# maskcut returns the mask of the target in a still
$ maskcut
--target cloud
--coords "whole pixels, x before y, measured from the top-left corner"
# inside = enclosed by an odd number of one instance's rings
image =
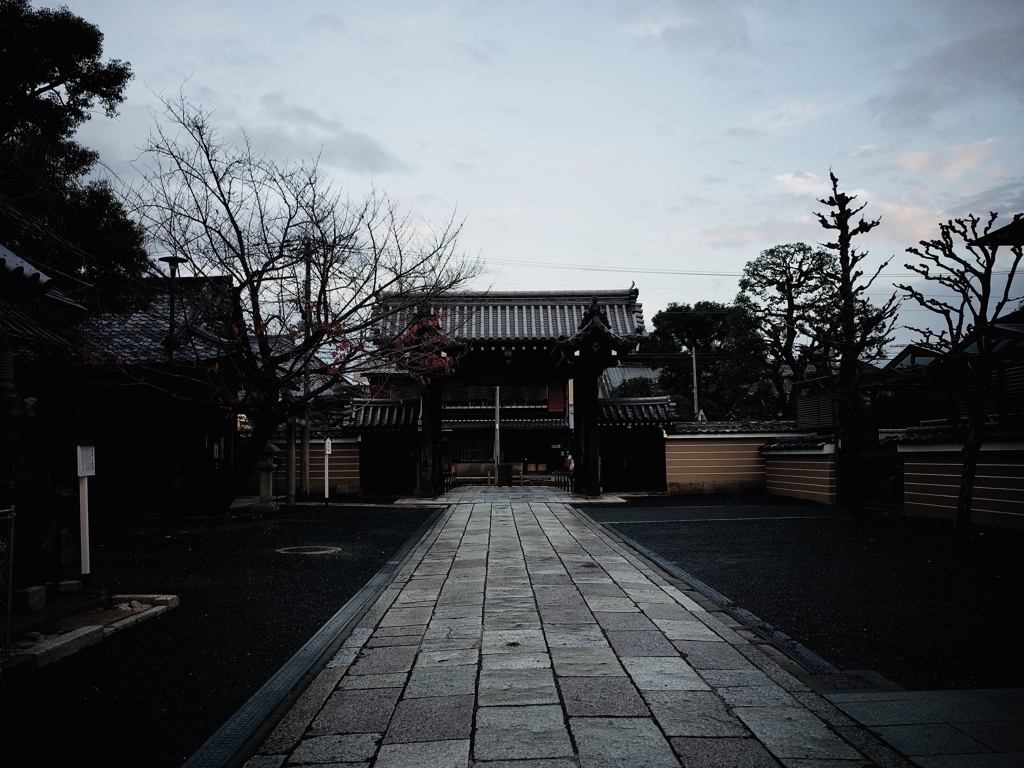
[[[749,251],[764,249],[780,243],[807,241],[809,236],[814,237],[821,231],[819,225],[807,213],[773,220],[768,220],[755,223],[738,223],[705,229],[696,236],[690,231],[672,233],[658,240],[673,246],[705,246],[714,249],[742,248]]]
[[[310,27],[319,31],[329,31],[341,33],[345,32],[347,28],[345,21],[339,16],[335,14],[326,12],[320,12],[312,15],[306,20],[306,26]]]
[[[940,177],[949,181],[954,181],[979,168],[984,160],[997,150],[997,142],[991,139],[985,141],[964,145],[952,146],[936,152],[913,152],[900,155],[894,160],[894,164],[903,171],[917,175],[928,174]]]
[[[867,100],[867,106],[885,127],[911,131],[933,127],[935,115],[946,109],[976,101],[980,115],[993,108],[988,102],[995,100],[1009,100],[1019,104],[1024,102],[1024,67],[1020,67],[1020,41],[1024,35],[1024,23],[1017,21],[975,32],[936,46],[893,74],[892,88]]]
[[[468,57],[475,64],[486,66],[492,65],[496,61],[507,57],[507,48],[501,41],[493,40],[481,40],[458,43],[455,47]]]
[[[790,102],[754,115],[748,120],[746,125],[741,127],[733,127],[727,130],[726,134],[743,138],[754,138],[777,137],[788,133],[802,125],[812,121],[828,111],[828,107],[817,104]]]
[[[758,129],[733,127],[726,130],[725,135],[743,139],[759,139],[768,138],[769,136],[768,132]]]
[[[339,121],[303,106],[294,104],[278,93],[263,95],[260,101],[263,113],[262,127],[251,135],[261,139],[257,146],[274,146],[278,148],[273,156],[307,157],[318,154],[324,162],[352,171],[367,173],[401,170],[406,166],[377,140],[363,133],[351,130]]]
[[[508,205],[491,206],[481,210],[480,214],[484,216],[496,218],[508,218],[518,216],[526,212],[526,208],[517,204],[506,204]]]
[[[971,212],[981,217],[991,210],[1000,214],[1000,222],[1004,219],[1008,220],[1013,214],[1024,211],[1024,176],[1002,180],[997,184],[986,188],[978,192],[962,198],[943,212],[943,219],[961,217]]]
[[[856,147],[854,151],[848,154],[849,157],[860,157],[874,155],[882,151],[878,144],[870,143]]]
[[[703,66],[704,71],[713,75],[727,75],[735,73],[748,63],[750,55],[755,52],[746,2],[710,2],[706,0],[656,0],[643,6],[638,3],[622,3],[630,18],[625,24],[625,33],[641,45],[661,45],[673,52],[695,57]]]
[[[870,218],[881,218],[881,225],[864,238],[874,241],[883,240],[888,243],[898,243],[906,246],[934,237],[937,233],[937,225],[942,217],[933,206],[880,199],[872,199],[865,214],[870,214]]]
[[[627,25],[627,32],[636,39],[658,41],[673,49],[689,51],[695,50],[734,54],[739,51],[747,51],[753,48],[750,36],[748,23],[741,5],[734,3],[709,3],[698,0],[678,0],[658,10],[646,18]]]
[[[783,190],[789,194],[816,200],[830,193],[830,182],[814,173],[808,172],[791,172],[774,176],[773,179]]]

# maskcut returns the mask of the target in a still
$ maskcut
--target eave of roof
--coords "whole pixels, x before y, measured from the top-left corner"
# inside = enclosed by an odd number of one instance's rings
[[[714,435],[745,434],[773,434],[793,432],[798,432],[796,421],[766,421],[745,420],[739,421],[695,422],[674,422],[674,430],[677,434]]]
[[[1024,218],[1019,218],[1015,217],[1010,223],[987,234],[973,241],[972,245],[991,246],[1007,245],[1010,246],[1019,246],[1024,245]]]
[[[599,400],[600,413],[598,422],[603,425],[650,425],[667,426],[673,423],[677,417],[671,400],[667,397],[649,397],[645,398],[612,398]]]
[[[0,336],[5,336],[25,342],[53,344],[62,347],[70,346],[68,340],[45,327],[37,320],[33,318],[15,306],[0,298]]]
[[[637,302],[638,292],[633,289],[625,291],[571,291],[544,293],[506,292],[455,292],[439,297],[425,297],[423,302],[439,318],[441,331],[451,338],[460,341],[554,341],[577,333],[591,303],[595,299],[606,314],[611,334],[623,337],[642,336],[645,332],[641,304]],[[385,336],[398,333],[411,325],[415,316],[422,308],[414,296],[385,297],[381,301],[381,313],[387,315],[380,324],[380,332]],[[388,301],[401,302],[401,306],[392,310]]]
[[[824,453],[833,450],[835,445],[835,438],[830,435],[804,435],[806,436],[783,437],[766,443],[760,448],[763,453],[800,451],[805,452]]]

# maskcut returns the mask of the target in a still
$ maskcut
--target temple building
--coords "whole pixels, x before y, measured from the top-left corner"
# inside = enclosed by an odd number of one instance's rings
[[[362,491],[405,490],[433,496],[451,471],[464,480],[493,478],[496,482],[546,482],[571,466],[574,490],[593,496],[604,490],[665,490],[664,429],[676,420],[667,397],[612,399],[599,390],[603,372],[622,363],[646,334],[637,290],[630,291],[523,293],[504,292],[454,293],[418,303],[404,295],[399,306],[383,296],[379,308],[381,337],[401,340],[388,351],[385,364],[367,374],[371,397],[355,401],[345,427],[358,435]]]

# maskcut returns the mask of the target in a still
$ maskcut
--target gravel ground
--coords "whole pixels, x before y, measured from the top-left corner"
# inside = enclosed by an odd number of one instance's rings
[[[369,507],[301,507],[257,520],[124,522],[94,537],[93,569],[95,586],[113,592],[178,594],[180,607],[112,637],[38,673],[12,690],[0,693],[6,744],[3,763],[8,767],[45,765],[178,767],[375,574],[435,510],[426,508]],[[323,555],[281,554],[279,548],[316,545],[340,547],[339,553]]]
[[[617,524],[612,527],[671,562],[842,669],[871,669],[908,690],[1024,687],[1024,663],[1018,632],[1011,627],[1024,608],[1021,569],[1024,539],[1020,532],[987,530],[964,542],[953,538],[949,522],[877,515],[855,520],[817,507],[806,507],[807,518],[771,519],[781,502],[771,498],[693,497],[685,501],[666,499],[638,500],[614,507],[602,505],[602,511],[636,509],[663,516],[674,507],[691,521]],[[735,519],[736,509],[693,509],[705,505],[766,504]]]
[[[433,510],[389,507],[299,508],[259,520],[126,522],[96,534],[93,562],[95,586],[117,592],[178,593],[182,606],[37,673],[28,683],[0,695],[4,733],[9,735],[4,766],[179,766],[403,545]],[[1024,687],[1024,666],[1012,622],[1024,606],[1020,565],[1024,536],[1013,532],[988,532],[963,543],[954,540],[945,522],[884,516],[851,521],[837,512],[767,497],[714,496],[637,499],[623,505],[600,505],[601,511],[632,510],[691,517],[691,521],[617,524],[616,530],[658,553],[843,669],[872,669],[907,689]],[[278,548],[315,545],[338,546],[342,551],[332,555],[279,554]],[[771,519],[794,507],[799,519]]]

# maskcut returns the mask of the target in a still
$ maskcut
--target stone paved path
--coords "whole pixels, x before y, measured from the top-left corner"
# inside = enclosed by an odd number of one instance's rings
[[[246,765],[251,768],[309,765],[453,768],[472,766],[554,768],[624,766],[816,766],[907,765],[871,736],[569,507],[570,495],[547,489],[479,489],[449,496],[454,501],[332,659]]]

